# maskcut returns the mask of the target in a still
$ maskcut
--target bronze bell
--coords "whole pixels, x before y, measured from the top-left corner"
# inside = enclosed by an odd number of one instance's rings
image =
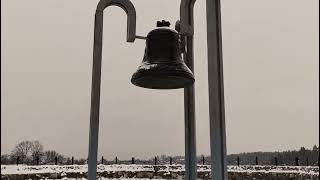
[[[184,62],[181,55],[181,42],[180,37],[177,31],[168,28],[168,22],[162,21],[157,24],[158,28],[151,31],[147,36],[145,53],[142,64],[138,68],[137,72],[133,74],[131,81],[134,85],[145,88],[154,89],[177,89],[186,87],[191,85],[195,82],[194,76],[192,72],[187,66]]]

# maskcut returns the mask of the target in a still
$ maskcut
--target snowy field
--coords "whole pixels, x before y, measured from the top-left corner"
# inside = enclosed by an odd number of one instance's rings
[[[87,173],[87,165],[64,165],[66,166],[52,165],[31,166],[23,165],[1,165],[1,175],[8,174],[31,174],[54,173]],[[252,172],[275,173],[289,173],[306,174],[319,175],[319,167],[293,166],[228,166],[228,172],[247,172],[252,173]],[[157,167],[159,172],[161,171],[174,172],[184,172],[184,165],[165,165],[161,166],[143,165],[98,165],[97,171],[101,173],[102,172],[151,172],[155,171],[155,167]],[[198,166],[198,172],[210,172],[210,166]]]
[[[97,179],[99,180],[116,180],[120,179],[125,180],[149,180],[151,179],[141,178],[102,178],[104,177]],[[60,180],[88,180],[85,178],[63,178]],[[57,180],[55,179],[45,179],[48,180]],[[166,180],[164,179],[156,179],[159,180]]]
[[[149,179],[166,179],[171,178],[178,179],[182,179],[184,172],[184,165],[165,165],[161,166],[143,165],[99,165],[98,168],[99,179],[105,180],[114,178],[121,179],[136,179],[138,178],[142,180]],[[52,165],[30,166],[22,165],[1,165],[1,179],[17,179],[14,177],[23,176],[32,179],[39,177],[41,179],[84,179],[87,172],[87,165],[70,165],[66,166]],[[306,179],[319,179],[319,167],[293,166],[229,166],[228,169],[229,176],[236,177],[258,176],[260,177],[269,176],[267,177],[273,176],[280,177],[278,176],[289,177],[298,177],[304,179],[303,177],[309,177]],[[210,175],[210,166],[198,166],[198,171],[200,179],[207,179]]]

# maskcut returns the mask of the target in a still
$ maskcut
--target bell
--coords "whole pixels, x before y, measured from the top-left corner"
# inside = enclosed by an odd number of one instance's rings
[[[161,27],[158,21],[158,28],[150,32],[147,36],[145,53],[142,64],[138,68],[137,72],[133,74],[131,81],[134,85],[145,88],[154,89],[175,89],[184,88],[193,84],[195,80],[192,72],[187,66],[184,62],[181,55],[180,46],[180,38],[178,32],[174,30],[165,27]]]

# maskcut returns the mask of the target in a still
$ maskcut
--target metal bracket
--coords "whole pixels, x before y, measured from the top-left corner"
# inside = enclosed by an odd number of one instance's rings
[[[104,9],[110,6],[117,6],[121,8],[126,12],[127,16],[127,42],[134,42],[136,37],[136,11],[134,7],[134,6],[130,0],[100,0],[100,1],[97,7],[96,14],[98,13],[102,13],[103,14]]]
[[[186,39],[185,35],[180,32],[181,28],[180,20],[178,20],[177,22],[176,20],[175,29],[179,34],[180,40],[180,49],[181,53],[186,53]]]
[[[184,35],[193,36],[194,32],[194,20],[193,15],[194,7],[196,0],[181,0],[180,11],[180,33]]]

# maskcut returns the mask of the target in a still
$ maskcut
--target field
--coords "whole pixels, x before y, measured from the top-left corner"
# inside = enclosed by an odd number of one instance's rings
[[[293,166],[229,166],[228,168],[229,178],[233,180],[254,179],[281,179],[314,180],[319,180],[319,167]],[[165,165],[161,166],[143,165],[98,165],[98,178],[101,179],[113,179],[111,178],[124,179],[132,178],[139,179],[182,179],[184,175],[184,165]],[[51,165],[33,166],[21,165],[1,165],[1,179],[82,179],[86,177],[87,169],[87,165],[69,165],[67,166]],[[198,175],[199,179],[208,179],[210,176],[210,166],[198,166]]]

